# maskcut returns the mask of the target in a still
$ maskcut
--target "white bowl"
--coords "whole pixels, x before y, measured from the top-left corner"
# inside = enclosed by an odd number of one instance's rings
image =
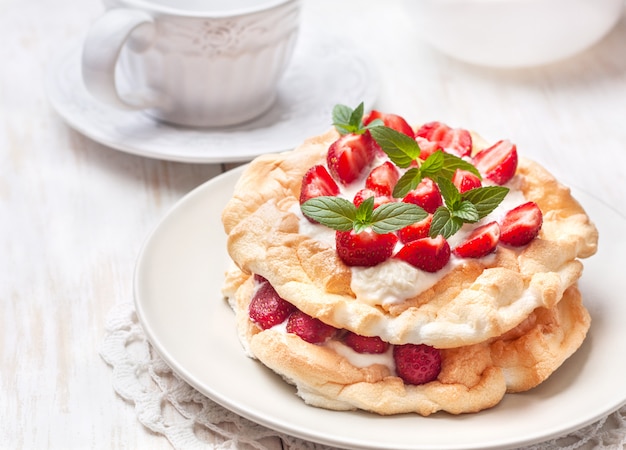
[[[436,48],[452,57],[474,64],[497,67],[527,67],[549,63],[569,57],[595,44],[612,29],[622,14],[624,0],[406,0],[405,5],[414,20],[418,31],[426,41]]]

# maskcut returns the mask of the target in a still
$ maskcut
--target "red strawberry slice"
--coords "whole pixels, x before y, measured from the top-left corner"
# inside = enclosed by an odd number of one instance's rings
[[[251,320],[259,325],[263,329],[268,329],[285,321],[297,308],[279,296],[269,282],[263,282],[254,294],[249,306],[249,316]]]
[[[360,178],[373,161],[375,155],[375,151],[372,142],[374,141],[368,133],[359,135],[355,134],[347,134],[342,136],[330,145],[327,155],[327,165],[331,175],[342,184],[346,185]]]
[[[339,188],[324,166],[320,165],[315,165],[308,170],[303,177],[301,185],[301,191],[299,200],[301,204],[312,198],[320,196],[334,196],[338,195],[340,191]]]
[[[432,142],[422,137],[418,136],[415,139],[418,144],[420,151],[419,158],[422,160],[426,160],[433,152],[438,151],[443,151],[442,147],[436,142]]]
[[[460,157],[469,156],[472,150],[472,139],[469,131],[459,128],[452,128],[442,122],[434,121],[422,125],[417,131],[416,136],[424,138],[431,142],[436,143],[446,151]],[[425,158],[420,155],[423,160]]]
[[[301,311],[297,310],[289,316],[287,323],[286,329],[288,333],[292,333],[297,335],[302,339],[310,343],[322,343],[334,335],[337,329],[323,322],[318,319],[308,315]]]
[[[374,209],[383,204],[397,201],[393,197],[385,195],[380,195],[376,192],[371,189],[364,188],[358,191],[355,195],[353,202],[355,206],[359,207],[362,202],[367,199],[371,197],[375,197],[373,209]]]
[[[387,161],[381,165],[374,168],[367,177],[365,183],[365,187],[374,191],[378,194],[384,196],[391,196],[394,188],[400,176],[399,170],[396,165],[389,161]]]
[[[429,214],[426,218],[421,221],[414,223],[399,230],[398,233],[399,240],[404,244],[415,240],[424,238],[429,236],[430,226],[432,222],[433,215]]]
[[[394,345],[393,354],[397,374],[406,384],[419,385],[427,383],[436,379],[441,371],[441,354],[439,350],[433,347],[423,344],[418,345],[412,344]]]
[[[466,170],[461,169],[457,169],[453,175],[452,181],[455,186],[461,194],[472,189],[477,188],[482,186],[481,180],[478,176],[471,172]]]
[[[415,137],[415,132],[405,119],[399,115],[387,113],[383,113],[376,110],[372,110],[363,120],[363,124],[367,125],[376,119],[379,119],[383,121],[384,125],[395,130],[399,132],[407,135],[413,138]]]
[[[458,256],[464,258],[481,258],[495,251],[500,237],[500,228],[497,222],[494,221],[478,227],[468,236],[466,240],[454,249],[453,253]]]
[[[379,234],[371,230],[367,229],[357,233],[353,230],[349,231],[336,231],[336,247],[338,255],[347,266],[364,266],[369,267],[374,266],[390,258],[398,239],[394,233]]]
[[[477,153],[473,158],[474,166],[478,169],[482,176],[499,185],[507,183],[515,174],[518,162],[518,157],[516,145],[507,140],[501,140],[491,146]]]
[[[538,235],[543,223],[543,216],[541,211],[537,204],[533,202],[527,202],[507,212],[501,222],[500,227],[501,230],[500,241],[511,246],[524,246],[534,239]]]
[[[377,336],[372,336],[370,337],[359,335],[348,330],[344,338],[344,343],[359,353],[378,354],[385,353],[390,345]]]
[[[433,238],[428,237],[409,242],[402,247],[395,256],[395,257],[404,261],[423,271],[430,272],[436,272],[444,267],[449,261],[451,252],[450,247],[447,241],[441,234]]]
[[[443,199],[440,191],[436,183],[431,178],[424,178],[415,189],[411,191],[404,197],[403,202],[415,204],[421,207],[429,213],[433,214],[438,207],[443,205]]]

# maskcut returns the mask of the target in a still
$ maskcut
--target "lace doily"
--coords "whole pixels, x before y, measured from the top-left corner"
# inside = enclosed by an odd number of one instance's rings
[[[213,402],[177,376],[152,348],[143,332],[131,303],[120,303],[111,310],[106,326],[106,333],[100,349],[101,357],[113,368],[113,387],[122,398],[134,404],[138,421],[152,431],[166,437],[175,449],[207,448],[209,443],[215,450],[269,449],[262,441],[276,436],[282,440],[285,448],[292,450],[335,450],[330,447],[305,441],[264,427],[246,419]],[[626,405],[620,409],[595,423],[566,436],[528,447],[523,450],[623,449],[626,443]]]

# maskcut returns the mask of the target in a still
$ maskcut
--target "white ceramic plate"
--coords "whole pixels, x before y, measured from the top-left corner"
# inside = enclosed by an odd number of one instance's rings
[[[87,91],[82,82],[80,63],[81,47],[77,46],[60,55],[47,73],[46,90],[51,105],[70,126],[90,138],[113,149],[148,157],[182,162],[211,163],[247,161],[263,153],[293,149],[307,137],[320,134],[330,128],[332,107],[339,102],[354,107],[363,101],[370,110],[380,87],[377,72],[361,49],[342,39],[320,33],[314,34],[303,32],[299,39],[293,60],[279,86],[277,100],[267,113],[247,123],[229,128],[201,129],[179,127],[159,122],[140,111],[121,111],[96,101]]]
[[[456,416],[439,413],[426,418],[414,415],[383,417],[362,412],[335,412],[307,406],[295,395],[295,390],[264,366],[244,356],[236,334],[233,314],[220,294],[223,274],[229,263],[219,214],[229,198],[242,169],[240,168],[211,180],[184,197],[162,221],[148,239],[139,257],[135,280],[136,308],[147,337],[166,362],[183,378],[206,396],[247,418],[271,428],[305,439],[333,446],[363,449],[484,449],[507,448],[531,444],[569,433],[588,424],[617,409],[626,401],[626,350],[626,302],[624,298],[623,257],[626,252],[626,242],[623,238],[624,219],[599,201],[577,190],[573,191],[597,224],[601,234],[599,252],[586,262],[581,288],[593,321],[589,336],[582,347],[551,377],[537,388],[523,394],[509,395],[495,408],[475,414]]]

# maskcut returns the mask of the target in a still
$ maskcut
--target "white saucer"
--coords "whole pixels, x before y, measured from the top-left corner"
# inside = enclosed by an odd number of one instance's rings
[[[143,156],[174,161],[201,163],[234,162],[249,160],[263,153],[289,150],[300,144],[305,138],[319,134],[330,128],[332,121],[331,113],[334,105],[340,103],[354,107],[362,101],[371,109],[379,87],[378,77],[369,60],[356,48],[342,41],[318,35],[313,39],[301,35],[293,60],[280,85],[276,103],[265,115],[243,125],[220,129],[195,129],[179,127],[158,122],[142,112],[121,111],[100,103],[89,94],[83,84],[80,69],[80,47],[78,46],[63,54],[50,69],[46,81],[46,90],[52,106],[70,126],[93,140],[118,150]]]

